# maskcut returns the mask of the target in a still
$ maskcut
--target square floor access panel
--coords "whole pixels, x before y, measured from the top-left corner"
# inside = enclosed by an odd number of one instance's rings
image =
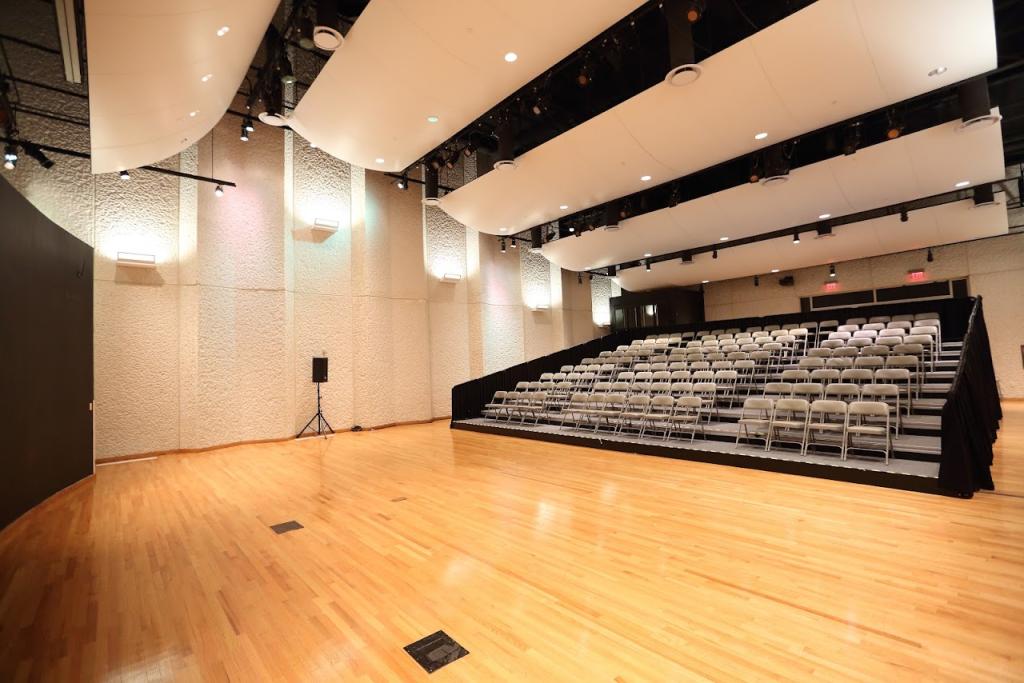
[[[459,659],[470,653],[443,631],[438,631],[404,647],[406,652],[430,674],[438,669]]]

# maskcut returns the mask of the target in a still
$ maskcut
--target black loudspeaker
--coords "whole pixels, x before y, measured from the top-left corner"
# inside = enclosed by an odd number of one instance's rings
[[[326,383],[328,380],[328,357],[312,357],[312,381],[315,383]]]

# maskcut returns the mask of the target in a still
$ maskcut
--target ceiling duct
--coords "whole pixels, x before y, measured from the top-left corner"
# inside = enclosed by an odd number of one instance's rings
[[[343,44],[344,38],[339,30],[339,8],[337,0],[316,0],[316,24],[313,29],[312,39],[315,46],[326,51],[335,51]]]
[[[781,144],[775,145],[764,150],[763,163],[764,173],[760,180],[761,184],[765,186],[779,185],[787,181],[790,168],[790,163]]]
[[[669,59],[669,69],[664,81],[674,86],[682,86],[691,84],[701,76],[701,68],[696,62],[692,30],[692,23],[700,18],[701,12],[694,10],[695,3],[689,0],[667,0],[662,7],[666,22]]]
[[[439,202],[439,170],[426,163],[424,166],[424,193],[423,204],[430,206],[436,206]]]
[[[987,78],[982,75],[963,82],[958,89],[958,98],[962,122],[958,130],[971,130],[988,126],[1001,120],[1001,115],[992,113],[991,108]]]
[[[616,230],[620,227],[619,223],[621,215],[621,203],[618,199],[607,203],[604,207],[603,226],[605,230]]]
[[[495,170],[510,170],[514,169],[516,165],[514,152],[515,142],[515,136],[514,129],[511,123],[503,123],[497,128],[498,144],[497,157],[492,165]]]

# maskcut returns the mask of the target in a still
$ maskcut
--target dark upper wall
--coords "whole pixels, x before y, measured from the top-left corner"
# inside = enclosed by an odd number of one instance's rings
[[[93,312],[93,249],[47,219],[5,180],[0,182],[0,434],[4,435],[0,456],[0,529],[55,492],[93,473],[92,426],[93,357],[92,340]]]

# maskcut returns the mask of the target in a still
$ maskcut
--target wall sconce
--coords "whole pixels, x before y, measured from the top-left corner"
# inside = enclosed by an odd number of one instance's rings
[[[547,302],[534,302],[530,304],[530,309],[534,311],[542,310],[546,310],[550,309],[550,304]]]
[[[116,264],[119,266],[151,269],[156,267],[156,259],[155,255],[129,252],[117,252]]]
[[[336,233],[339,228],[339,221],[331,219],[317,217],[314,221],[311,230],[327,233]]]
[[[456,283],[462,280],[462,273],[454,272],[445,272],[439,275],[439,281],[447,283]]]

